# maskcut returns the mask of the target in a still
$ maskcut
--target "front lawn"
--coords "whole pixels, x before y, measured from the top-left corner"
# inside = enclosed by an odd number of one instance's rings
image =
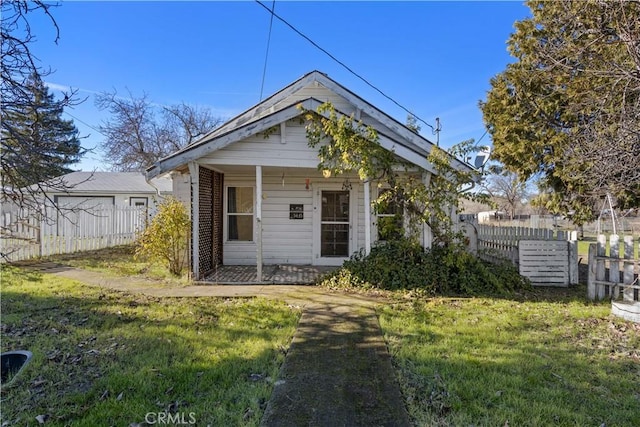
[[[640,326],[610,316],[610,303],[585,303],[586,290],[582,287],[574,290],[533,290],[512,299],[474,298],[432,298],[380,308],[380,322],[396,366],[400,384],[411,415],[419,426],[545,426],[552,425],[575,426],[640,426]]]
[[[9,386],[2,386],[2,426],[38,426],[40,419],[50,426],[123,426],[159,423],[159,419],[186,422],[194,421],[196,425],[258,425],[300,314],[285,304],[260,299],[168,298],[162,299],[116,292],[84,285],[67,279],[6,266],[2,268],[1,319],[2,351],[22,349],[34,352],[34,358]]]
[[[156,286],[184,286],[190,284],[186,273],[181,277],[176,277],[170,273],[167,265],[135,257],[135,245],[130,244],[88,251],[56,255],[48,257],[44,260],[59,263],[82,269],[99,272],[111,277],[126,276],[135,276]]]

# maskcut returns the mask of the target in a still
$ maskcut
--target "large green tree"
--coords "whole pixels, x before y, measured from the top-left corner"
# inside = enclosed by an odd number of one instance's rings
[[[71,172],[70,166],[78,162],[85,151],[81,146],[78,131],[73,122],[62,117],[63,105],[56,101],[38,74],[33,74],[24,85],[31,101],[18,110],[9,110],[3,116],[2,138],[3,144],[3,183],[16,188],[20,188],[41,182]]]
[[[503,163],[507,169],[518,174],[523,181],[534,176],[540,178],[545,194],[546,207],[555,212],[573,212],[577,223],[592,219],[600,199],[608,193],[616,198],[619,207],[636,207],[640,205],[640,58],[640,3],[628,1],[561,1],[529,1],[532,18],[516,22],[515,31],[508,41],[508,48],[515,61],[491,80],[491,89],[481,106],[485,122],[493,138],[493,157]]]
[[[0,81],[0,105],[2,142],[0,184],[0,202],[9,202],[28,211],[41,213],[43,188],[40,183],[51,176],[52,171],[47,167],[50,159],[48,155],[57,153],[51,151],[53,144],[33,137],[44,136],[40,131],[45,121],[51,115],[41,113],[42,102],[49,105],[45,108],[55,115],[64,108],[79,103],[76,97],[77,91],[71,90],[60,99],[54,99],[36,95],[34,83],[52,72],[43,67],[31,52],[31,46],[36,37],[30,24],[31,16],[38,14],[48,18],[55,31],[54,43],[59,39],[59,29],[52,15],[52,9],[58,5],[39,0],[3,0],[0,4],[2,18],[0,24],[0,51],[1,55],[0,68],[2,77]],[[60,179],[47,181],[46,187],[64,191],[69,188],[69,184]],[[60,147],[64,150],[61,156],[73,163],[75,159],[67,147]],[[2,237],[6,233],[11,233],[11,229],[1,226],[0,230]],[[26,123],[29,119],[35,127],[29,129]],[[58,167],[63,165],[57,161]],[[43,141],[45,146],[39,145]],[[34,185],[23,186],[29,183]]]

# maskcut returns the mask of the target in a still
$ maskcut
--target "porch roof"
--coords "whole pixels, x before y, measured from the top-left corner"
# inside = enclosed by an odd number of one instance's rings
[[[433,167],[426,159],[434,144],[416,133],[362,99],[355,94],[318,71],[309,73],[265,100],[232,119],[192,144],[160,160],[146,170],[148,180],[186,165],[206,155],[221,149],[235,142],[256,134],[285,121],[301,115],[300,106],[308,110],[315,110],[324,102],[311,97],[301,100],[297,99],[287,104],[287,100],[303,88],[313,84],[320,85],[337,94],[362,113],[363,124],[375,127],[379,135],[381,145],[405,160],[433,173]],[[453,167],[472,171],[471,166],[453,157]],[[347,112],[338,111],[343,115]]]

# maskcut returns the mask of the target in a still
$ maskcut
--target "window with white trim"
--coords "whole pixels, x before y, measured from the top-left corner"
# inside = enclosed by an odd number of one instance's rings
[[[386,188],[381,188],[378,193],[377,225],[378,237],[378,241],[386,241],[398,239],[404,235],[404,220],[402,207],[385,196],[390,196],[390,189]]]
[[[254,224],[254,191],[253,187],[227,187],[227,241],[243,241],[250,242],[254,240],[254,234],[253,230]]]

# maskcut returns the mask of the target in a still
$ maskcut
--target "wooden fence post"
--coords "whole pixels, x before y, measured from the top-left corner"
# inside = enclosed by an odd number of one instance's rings
[[[597,245],[594,243],[589,244],[588,259],[588,268],[587,291],[587,296],[589,300],[595,300],[597,296],[595,279],[596,281],[595,265],[597,250]]]
[[[629,285],[633,283],[634,279],[634,263],[632,261],[634,250],[634,245],[633,236],[629,235],[623,237],[624,247],[624,251],[623,256],[625,260],[623,263],[623,281],[625,285]],[[623,291],[623,300],[633,302],[634,300],[634,288],[630,286],[624,286]]]
[[[577,240],[577,231],[573,231],[568,234],[568,246],[569,280],[569,285],[577,285],[579,282],[578,249]]]
[[[619,237],[616,233],[609,236],[610,252],[609,275],[609,281],[615,283],[620,283],[620,271],[618,258],[620,258],[620,252]],[[620,290],[620,286],[614,284],[612,290],[612,295],[611,295],[614,300],[619,298]]]
[[[595,264],[596,266],[596,282],[604,282],[606,272],[605,263],[604,259],[596,258]],[[599,235],[597,238],[597,249],[596,253],[598,257],[604,257],[606,254],[606,237],[603,235]],[[597,292],[596,296],[598,300],[604,299],[607,290],[605,286],[599,283],[596,286]]]

